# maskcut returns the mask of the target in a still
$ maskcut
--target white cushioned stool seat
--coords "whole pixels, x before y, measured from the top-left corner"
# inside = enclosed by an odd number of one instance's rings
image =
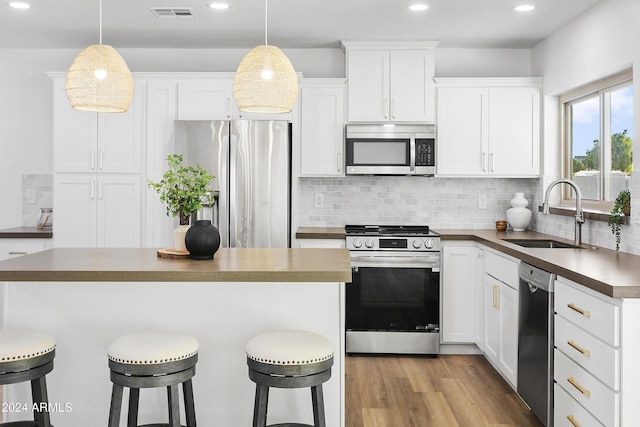
[[[110,345],[107,352],[110,360],[120,363],[131,364],[154,364],[170,362],[185,359],[197,354],[199,347],[197,339],[191,336],[177,333],[165,332],[138,332],[122,336],[114,340]]]
[[[120,423],[122,400],[124,387],[129,388],[129,404],[127,420],[127,427],[138,426],[139,389],[146,388],[166,387],[167,392],[169,424],[154,424],[149,426],[157,427],[161,426],[180,427],[180,411],[179,388],[182,384],[186,423],[187,427],[196,427],[195,409],[192,382],[198,357],[199,343],[195,337],[179,333],[154,331],[131,333],[115,339],[109,346],[107,351],[110,376],[113,387],[108,427],[118,427]]]
[[[315,363],[325,361],[333,357],[334,351],[331,341],[319,334],[301,330],[284,330],[270,332],[259,335],[249,341],[246,347],[246,351],[247,357],[258,362],[267,364],[288,365],[301,365]]]
[[[32,358],[46,354],[55,350],[56,342],[54,338],[46,334],[34,331],[2,330],[0,333],[0,343],[3,343],[0,347],[0,363]]]
[[[300,330],[284,330],[264,333],[251,339],[246,345],[247,364],[249,368],[249,377],[256,385],[256,393],[254,407],[253,427],[266,427],[269,390],[270,387],[283,388],[298,388],[309,387],[311,391],[314,427],[326,427],[324,410],[322,384],[330,379],[333,362],[334,348],[331,341],[321,335],[312,332]],[[287,423],[280,426],[308,426],[307,424]]]
[[[35,331],[15,330],[0,330],[0,384],[4,385],[15,384],[29,381],[31,386],[33,409],[44,407],[49,408],[48,396],[46,384],[46,375],[53,370],[53,364],[55,356],[56,342],[54,338],[47,334]],[[22,421],[5,423],[0,425],[15,426],[26,426],[51,427],[49,409],[41,411],[33,410],[33,421]]]

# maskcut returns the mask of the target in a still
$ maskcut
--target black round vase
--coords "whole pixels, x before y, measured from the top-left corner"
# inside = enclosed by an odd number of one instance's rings
[[[188,230],[185,236],[185,245],[190,254],[191,259],[198,260],[204,260],[213,259],[215,252],[219,249],[220,243],[220,235],[218,229],[212,225],[210,220],[198,220]]]

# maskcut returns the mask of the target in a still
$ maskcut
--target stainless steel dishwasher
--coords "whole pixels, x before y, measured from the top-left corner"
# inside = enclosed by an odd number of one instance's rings
[[[553,357],[554,299],[553,294],[555,275],[525,263],[521,263],[519,267],[519,322],[517,392],[543,424],[548,427],[553,425]]]

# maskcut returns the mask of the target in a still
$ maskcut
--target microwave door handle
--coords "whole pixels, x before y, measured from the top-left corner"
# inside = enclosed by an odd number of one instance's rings
[[[412,134],[410,138],[410,165],[409,170],[414,173],[415,169],[416,157],[416,152],[415,135]]]

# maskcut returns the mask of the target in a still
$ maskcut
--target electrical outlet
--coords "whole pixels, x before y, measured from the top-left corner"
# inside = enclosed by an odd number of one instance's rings
[[[316,208],[324,208],[324,194],[320,193],[316,193],[315,196],[315,200],[314,204]]]
[[[36,189],[27,189],[26,194],[27,199],[27,203],[32,204],[38,203],[37,202]]]
[[[479,194],[478,197],[478,209],[484,210],[487,209],[488,201],[487,195],[485,194]]]

